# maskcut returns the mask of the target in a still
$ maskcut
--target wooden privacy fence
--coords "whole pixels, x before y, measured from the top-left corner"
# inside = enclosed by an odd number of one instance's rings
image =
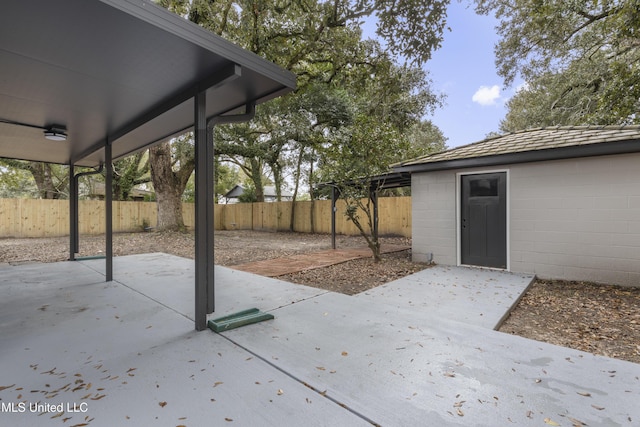
[[[331,201],[327,200],[297,202],[275,202],[246,204],[214,205],[214,221],[216,230],[247,230],[290,231],[291,210],[295,208],[294,231],[298,232],[331,233]],[[69,234],[69,208],[67,200],[0,199],[0,237],[45,237],[64,236]],[[115,232],[125,232],[142,231],[144,226],[156,227],[157,221],[157,208],[155,202],[117,202],[113,203],[113,228]],[[392,234],[411,237],[411,197],[379,198],[379,230],[382,235]],[[81,234],[101,234],[105,232],[104,211],[104,201],[79,201],[79,225]],[[349,235],[358,234],[358,230],[344,215],[344,202],[339,200],[337,204],[336,221],[336,233]],[[194,205],[186,202],[182,207],[186,227],[194,227]]]

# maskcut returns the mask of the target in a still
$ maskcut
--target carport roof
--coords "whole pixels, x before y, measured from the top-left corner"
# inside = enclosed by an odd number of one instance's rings
[[[262,102],[295,89],[295,75],[146,0],[67,0],[60,2],[45,0],[4,4],[0,21],[0,157],[91,166],[104,162],[104,146],[107,140],[112,141],[113,157],[118,158],[187,130],[194,124],[193,98],[197,92],[207,91],[207,118],[243,111],[245,104]],[[47,141],[42,132],[52,124],[66,127],[67,141]]]
[[[397,172],[416,172],[499,165],[602,155],[621,154],[640,151],[640,126],[636,125],[626,126],[573,126],[530,129],[490,138],[475,143],[454,148],[392,165],[392,169]]]

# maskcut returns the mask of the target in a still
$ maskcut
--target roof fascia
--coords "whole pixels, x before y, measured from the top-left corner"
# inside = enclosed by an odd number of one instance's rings
[[[392,167],[395,172],[425,172],[504,165],[511,164],[525,163],[587,157],[633,153],[640,152],[640,139],[629,140],[590,144],[513,153],[470,158],[448,160],[437,162]]]

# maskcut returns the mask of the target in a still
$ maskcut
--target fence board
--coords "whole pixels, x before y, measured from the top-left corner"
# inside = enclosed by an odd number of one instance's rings
[[[216,230],[255,230],[290,231],[291,211],[295,210],[294,231],[298,232],[331,233],[331,200],[316,200],[316,201],[288,202],[218,205],[214,206],[214,225]],[[0,199],[0,237],[42,237],[63,236],[69,234],[68,200]],[[114,201],[113,206],[113,227],[115,232],[141,231],[144,224],[155,228],[157,224],[157,207],[155,202],[122,202]],[[389,234],[411,237],[411,197],[406,197],[379,198],[379,230],[382,235]],[[79,202],[79,229],[81,234],[101,234],[105,232],[104,201],[83,200]],[[340,234],[358,234],[358,229],[344,216],[345,206],[343,200],[337,200],[336,231]],[[183,203],[183,214],[185,225],[191,229],[194,225],[195,210],[193,203]]]

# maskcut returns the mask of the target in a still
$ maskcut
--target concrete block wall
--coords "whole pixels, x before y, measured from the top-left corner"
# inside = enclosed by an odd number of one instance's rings
[[[591,281],[640,287],[640,154],[619,155],[514,165],[510,169],[511,271],[534,273],[539,277]]]
[[[509,252],[510,270],[514,272],[531,273],[543,278],[591,281],[640,287],[640,154],[619,155],[532,163],[490,168],[485,170],[505,169],[509,171],[508,213],[510,222],[509,237]],[[413,255],[415,261],[423,262],[431,259],[438,264],[457,265],[456,172],[482,172],[475,169],[414,174],[412,179]]]
[[[415,262],[428,262],[432,260],[440,264],[454,265],[457,263],[456,232],[456,174],[448,171],[423,174],[413,174],[412,179],[412,257]]]

